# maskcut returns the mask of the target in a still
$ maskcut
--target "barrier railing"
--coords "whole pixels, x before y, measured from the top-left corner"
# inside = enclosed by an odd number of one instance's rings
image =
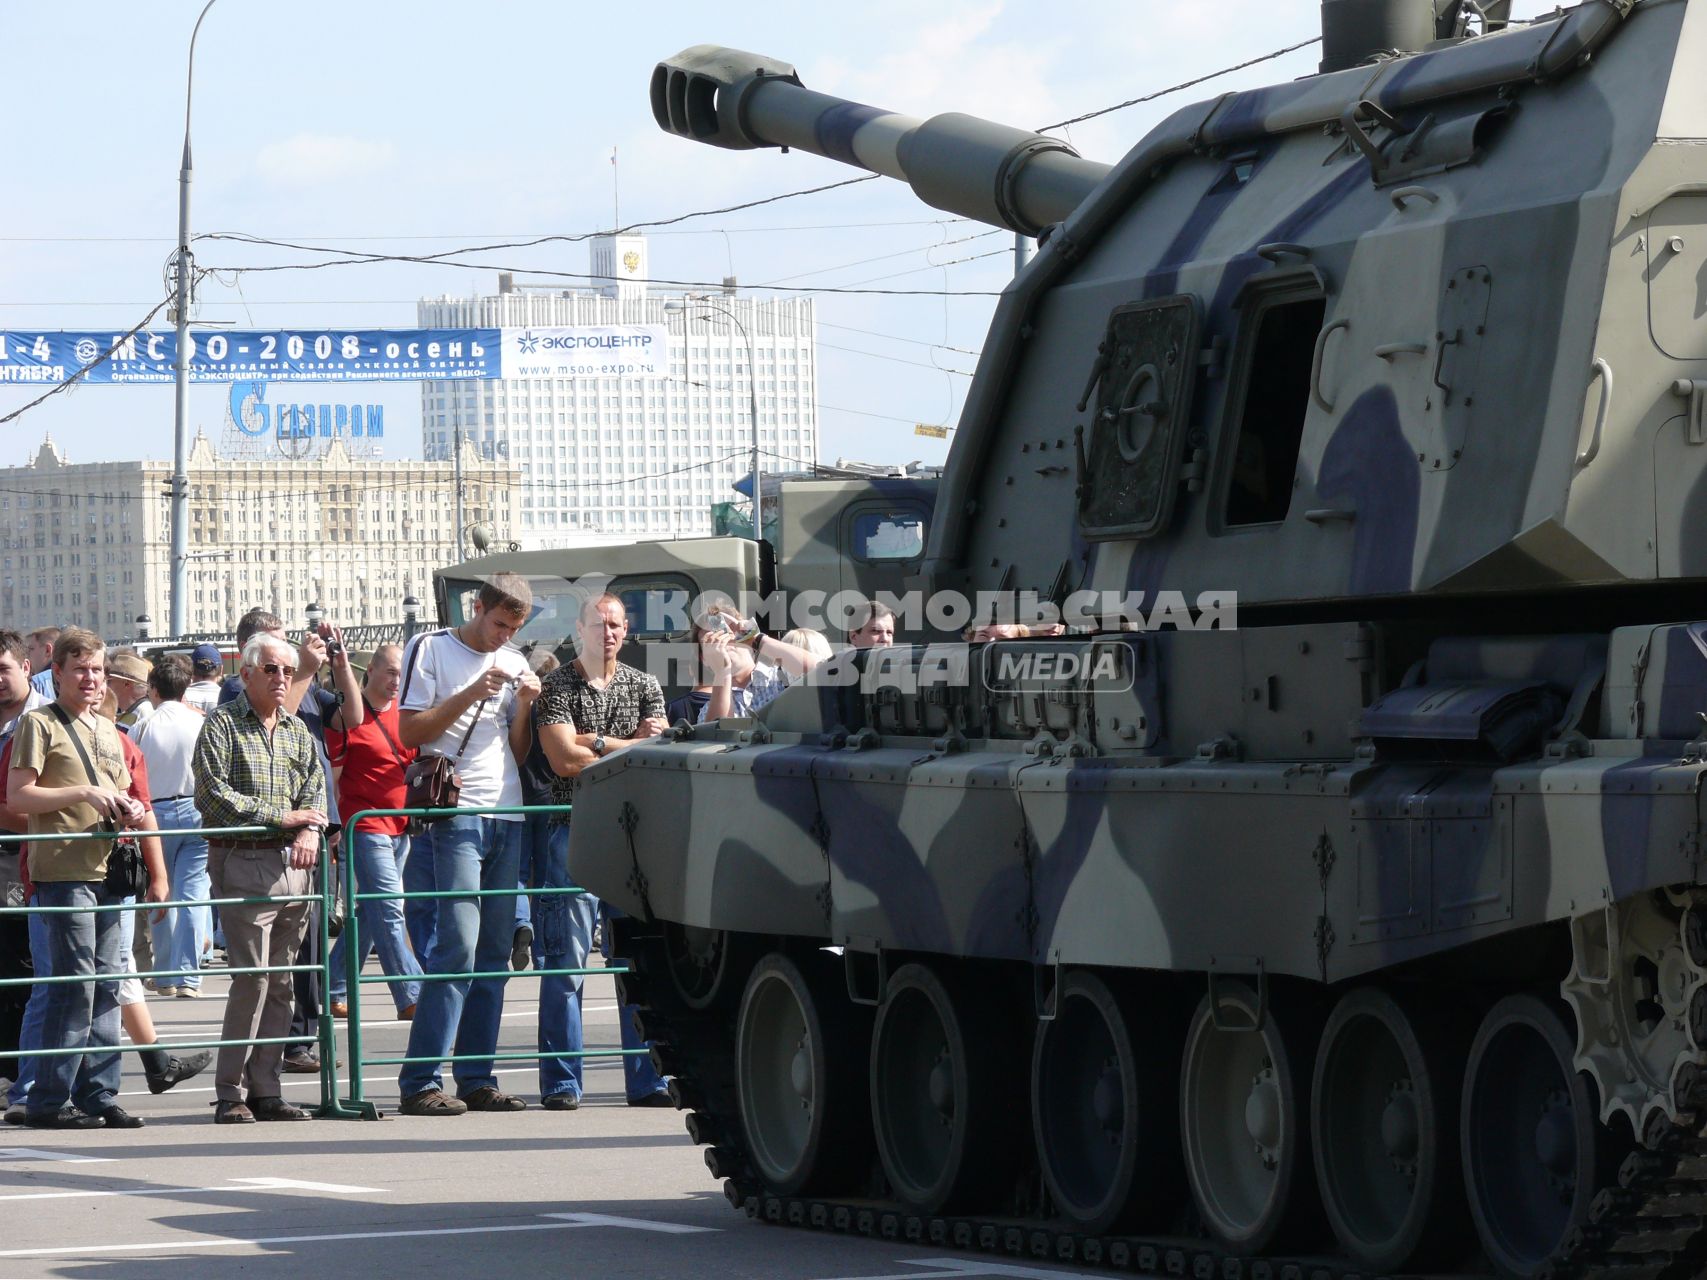
[[[361,973],[362,951],[359,903],[372,901],[467,900],[499,896],[536,898],[586,895],[588,890],[575,886],[382,892],[357,891],[352,846],[359,821],[374,817],[420,818],[429,822],[454,817],[523,816],[570,813],[570,805],[523,806],[451,809],[365,809],[345,819],[345,857],[331,865],[323,838],[317,868],[321,888],[315,893],[261,897],[124,902],[64,907],[34,906],[0,907],[0,917],[19,917],[311,902],[319,906],[314,925],[319,931],[320,963],[224,968],[226,976],[312,972],[322,975],[321,1013],[313,1035],[236,1039],[160,1040],[148,1045],[118,1043],[110,1051],[128,1053],[315,1043],[319,1050],[321,1095],[315,1118],[378,1119],[379,1110],[365,1098],[364,1068],[462,1061],[538,1061],[545,1058],[607,1059],[646,1055],[647,1049],[507,1051],[484,1054],[365,1057],[360,993],[364,986],[399,981],[398,975]],[[347,908],[344,925],[349,1095],[338,1095],[336,1021],[331,1009],[332,939],[329,925],[337,874],[342,880]],[[111,840],[119,836],[197,836],[218,844],[220,837],[252,839],[280,833],[265,826],[0,836],[0,848],[50,841]],[[421,983],[491,979],[616,976],[629,972],[625,965],[410,974],[407,980]],[[0,979],[0,987],[204,976],[209,970],[153,968],[144,972],[76,974]],[[19,1049],[20,1058],[84,1055],[87,1047]]]
[[[18,917],[151,911],[182,907],[211,907],[285,904],[304,901],[319,904],[316,927],[320,930],[321,963],[226,968],[226,975],[316,972],[329,979],[330,930],[329,924],[333,887],[326,843],[322,837],[317,865],[321,891],[302,894],[204,900],[134,901],[61,907],[34,906],[0,907],[0,917]],[[137,1053],[152,1050],[171,1051],[315,1043],[320,1049],[321,1102],[314,1112],[317,1118],[356,1119],[360,1113],[345,1106],[337,1096],[334,1020],[324,1000],[320,1018],[314,1035],[185,1041],[160,1041],[147,1045],[121,1043],[100,1048],[102,1052]],[[251,839],[279,834],[282,849],[287,837],[266,826],[220,827],[17,835],[0,835],[0,848],[37,843],[115,839],[122,835],[141,837],[193,835],[219,843],[219,837]],[[133,973],[126,969],[117,972],[0,979],[0,987],[79,983],[188,977],[207,971],[157,969]],[[53,1049],[41,1047],[19,1050],[19,1058],[43,1058],[87,1054],[88,1046]]]
[[[354,875],[354,858],[348,854],[362,819],[378,817],[418,818],[430,823],[454,817],[569,815],[572,805],[524,805],[434,809],[366,809],[345,818],[346,850],[341,869],[348,906],[344,928],[345,977],[347,996],[347,1039],[350,1062],[350,1095],[339,1100],[345,1108],[371,1118],[378,1118],[377,1109],[365,1099],[363,1076],[366,1066],[440,1065],[462,1061],[536,1061],[546,1058],[620,1058],[647,1054],[647,1050],[512,1051],[487,1054],[451,1054],[441,1057],[409,1056],[365,1057],[359,996],[362,986],[401,981],[397,975],[361,973],[362,949],[358,903],[375,901],[468,900],[498,896],[521,897],[578,896],[589,892],[577,886],[377,892],[358,892]],[[409,974],[408,981],[431,982],[524,978],[615,976],[629,972],[624,965],[590,967]]]

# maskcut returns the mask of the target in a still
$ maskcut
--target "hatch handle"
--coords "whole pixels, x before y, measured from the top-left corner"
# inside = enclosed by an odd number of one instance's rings
[[[1603,358],[1597,357],[1593,363],[1591,381],[1598,378],[1601,388],[1593,431],[1588,447],[1577,454],[1575,461],[1577,469],[1585,468],[1595,460],[1601,448],[1604,427],[1608,417],[1614,389],[1614,375],[1609,363]]]
[[[1420,200],[1432,205],[1439,203],[1440,195],[1429,188],[1419,185],[1412,185],[1399,188],[1390,193],[1390,198],[1396,210],[1403,212],[1411,200]]]
[[[1316,341],[1312,365],[1311,388],[1311,397],[1316,406],[1324,412],[1330,414],[1335,411],[1335,404],[1325,396],[1322,390],[1322,377],[1327,343],[1333,333],[1340,330],[1350,330],[1350,319],[1341,318],[1335,320],[1321,329]]]
[[[1283,242],[1273,242],[1260,245],[1256,248],[1255,253],[1266,260],[1278,263],[1283,257],[1295,257],[1302,261],[1309,261],[1313,251],[1307,246],[1295,243]]]
[[[1391,363],[1400,355],[1415,355],[1420,356],[1426,354],[1429,348],[1428,343],[1410,342],[1402,342],[1379,345],[1374,349],[1373,354],[1378,358]]]

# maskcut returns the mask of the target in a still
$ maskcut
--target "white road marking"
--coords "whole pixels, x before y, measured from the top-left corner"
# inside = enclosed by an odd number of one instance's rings
[[[19,1161],[34,1160],[79,1163],[100,1162],[111,1162],[112,1158],[91,1156],[65,1151],[58,1151],[25,1147],[0,1147],[0,1161]]]
[[[381,1189],[277,1177],[245,1177],[232,1179],[236,1182],[250,1184],[261,1189],[318,1191],[334,1194],[379,1194]]]
[[[571,1212],[556,1212],[541,1215],[548,1218],[558,1219],[584,1226],[602,1226],[623,1228],[670,1234],[718,1233],[721,1229],[593,1213]]]
[[[315,1191],[337,1194],[378,1194],[379,1189],[267,1177],[231,1179],[235,1185],[193,1187],[171,1187],[149,1186],[121,1189],[82,1189],[0,1194],[0,1202],[93,1198],[153,1196],[220,1195],[254,1191],[294,1190]]]
[[[624,1219],[594,1214],[571,1214],[564,1217],[595,1219],[590,1221],[556,1219],[551,1221],[498,1225],[474,1225],[463,1227],[430,1228],[245,1238],[173,1239],[157,1241],[0,1250],[0,1258],[57,1255],[77,1256],[106,1253],[269,1246],[326,1242],[443,1237],[616,1226],[650,1230],[681,1231],[679,1226],[638,1219]],[[717,1228],[685,1228],[695,1232],[718,1232]]]

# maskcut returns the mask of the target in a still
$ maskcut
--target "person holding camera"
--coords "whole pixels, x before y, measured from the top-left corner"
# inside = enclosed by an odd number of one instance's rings
[[[467,809],[521,806],[520,773],[509,743],[509,727],[516,717],[528,717],[541,684],[511,641],[530,616],[533,595],[525,577],[498,572],[481,585],[468,622],[415,637],[406,649],[400,699],[400,745],[421,751],[410,778],[436,777],[430,788],[441,792],[424,807]],[[495,890],[490,897],[438,898],[436,933],[425,967],[429,974],[467,973],[508,974],[514,937],[522,820],[518,814],[490,815],[460,813],[431,822],[432,871],[438,891]],[[471,1111],[517,1111],[527,1103],[499,1089],[490,1056],[497,1046],[506,978],[499,976],[424,982],[405,1055],[419,1061],[403,1065],[399,1079],[403,1115],[449,1116]],[[455,1048],[455,1097],[443,1092],[440,1066]]]
[[[123,902],[129,890],[112,882],[112,860],[121,856],[118,840],[44,840],[30,843],[30,872],[39,906],[82,909],[45,916],[47,951],[54,976],[80,976],[90,981],[56,982],[47,989],[42,1032],[43,1049],[87,1049],[86,1053],[41,1057],[21,1122],[36,1128],[141,1127],[142,1121],[116,1103],[120,1079],[118,986],[124,969],[122,914],[89,909]],[[106,691],[104,641],[85,629],[68,627],[55,640],[52,668],[57,691],[54,703],[24,715],[14,737],[7,795],[10,808],[25,817],[29,835],[46,837],[136,827],[143,821],[144,807],[127,793],[131,784],[116,726],[97,712]],[[148,902],[168,901],[168,878],[156,848],[145,852]]]

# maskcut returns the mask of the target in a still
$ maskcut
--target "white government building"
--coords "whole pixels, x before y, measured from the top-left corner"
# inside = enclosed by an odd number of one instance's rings
[[[421,300],[417,318],[421,328],[558,328],[618,325],[663,325],[669,330],[668,376],[583,377],[424,382],[423,439],[427,459],[449,458],[458,432],[486,458],[519,466],[518,521],[505,532],[526,549],[710,534],[713,504],[740,500],[730,486],[751,471],[748,378],[753,373],[764,471],[809,469],[818,459],[815,306],[809,298],[757,299],[740,295],[733,283],[703,297],[649,287],[646,239],[639,235],[600,236],[591,242],[592,289],[518,287],[501,275],[497,295]],[[749,336],[757,370],[747,369]]]
[[[332,439],[318,458],[223,458],[206,437],[197,435],[187,462],[190,525],[187,624],[194,633],[229,633],[248,608],[266,607],[297,628],[311,603],[321,604],[329,621],[340,624],[400,623],[403,599],[412,595],[426,603],[422,616],[432,616],[432,571],[456,560],[452,463],[352,458],[340,439]],[[70,462],[49,438],[26,466],[0,468],[0,624],[23,632],[40,625],[81,625],[110,638],[136,635],[136,617],[146,614],[156,637],[168,632],[170,523],[167,490],[172,465],[167,461]],[[470,446],[463,456],[464,523],[488,522],[499,531],[515,528],[516,467],[484,461]]]

